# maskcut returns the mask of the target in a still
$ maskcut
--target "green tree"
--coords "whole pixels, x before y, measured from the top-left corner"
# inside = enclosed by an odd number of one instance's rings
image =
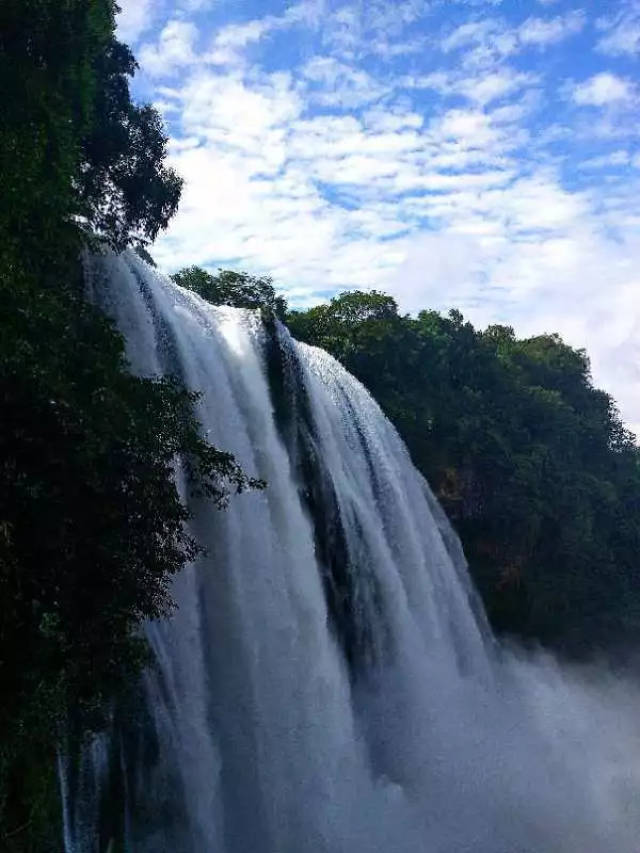
[[[0,79],[3,85],[3,109],[0,124],[0,252],[5,265],[10,261],[9,252],[19,257],[12,262],[28,267],[27,253],[33,253],[33,265],[42,267],[42,252],[47,252],[49,261],[60,258],[60,245],[76,242],[84,235],[98,235],[118,250],[131,242],[153,239],[176,210],[183,182],[165,163],[167,141],[159,114],[149,106],[138,106],[131,102],[128,81],[137,68],[130,50],[114,38],[115,3],[110,0],[4,0],[0,7]]]
[[[287,303],[283,296],[277,295],[271,277],[257,277],[244,272],[236,272],[228,270],[220,270],[216,276],[199,267],[193,266],[182,270],[172,276],[173,280],[179,285],[196,293],[214,305],[227,305],[235,307],[253,309],[260,308],[269,311],[281,320],[285,318],[287,310]]]

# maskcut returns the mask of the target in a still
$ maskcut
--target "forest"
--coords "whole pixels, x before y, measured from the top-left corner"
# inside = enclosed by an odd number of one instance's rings
[[[143,254],[176,212],[183,183],[167,163],[167,136],[156,110],[133,102],[128,88],[137,64],[129,49],[116,39],[114,0],[4,0],[0,6],[0,79],[5,96],[0,123],[0,392],[3,396],[0,434],[0,848],[8,853],[59,853],[61,832],[55,758],[62,737],[80,736],[103,727],[112,697],[125,690],[149,659],[139,631],[142,621],[171,615],[170,579],[199,554],[200,544],[184,531],[190,512],[178,493],[173,474],[176,457],[185,460],[191,491],[223,509],[235,492],[269,486],[247,476],[230,455],[201,438],[193,407],[197,397],[173,377],[142,380],[128,371],[121,334],[88,300],[83,287],[82,260],[85,253],[134,248]],[[607,655],[618,658],[637,641],[640,628],[640,451],[608,395],[592,386],[587,355],[550,334],[520,341],[508,326],[475,330],[458,312],[403,315],[392,298],[379,292],[348,292],[307,311],[290,310],[270,279],[232,271],[213,273],[191,266],[174,279],[214,303],[260,309],[286,323],[294,337],[330,351],[367,387],[405,440],[414,462],[431,484],[459,534],[493,627],[499,632],[579,658]]]

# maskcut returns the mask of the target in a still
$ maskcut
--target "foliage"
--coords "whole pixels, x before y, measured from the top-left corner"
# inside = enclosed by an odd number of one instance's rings
[[[197,265],[181,270],[172,277],[177,284],[193,291],[214,305],[228,305],[240,308],[265,309],[283,321],[287,311],[286,299],[276,294],[271,277],[257,277],[244,272],[237,272],[221,269],[215,277]]]
[[[173,471],[178,457],[182,459],[191,494],[223,506],[230,492],[262,485],[246,477],[231,457],[201,440],[193,408],[195,397],[171,380],[144,380],[128,374],[121,337],[84,299],[79,255],[83,246],[142,247],[165,227],[178,202],[182,182],[166,165],[166,139],[159,116],[151,107],[132,104],[128,84],[136,64],[129,50],[114,38],[113,0],[2,0],[0,7],[0,77],[4,103],[0,119],[0,570],[0,849],[16,853],[60,851],[60,809],[55,786],[55,750],[61,722],[72,711],[82,731],[100,725],[105,699],[120,689],[147,659],[138,624],[171,611],[170,577],[199,552],[198,545],[184,531],[189,512],[178,491]]]
[[[495,629],[540,642],[573,655],[584,655],[640,637],[640,452],[632,435],[625,430],[611,398],[592,386],[586,354],[566,346],[556,334],[518,340],[510,327],[494,326],[480,333],[453,310],[447,318],[427,310],[414,317],[400,315],[392,298],[379,293],[350,292],[305,312],[290,312],[287,320],[294,336],[329,350],[368,387],[405,439],[415,463],[432,484],[461,537],[472,571]]]
[[[25,262],[25,253],[51,249],[57,255],[56,241],[75,238],[80,224],[86,233],[97,233],[115,247],[154,238],[176,209],[182,185],[177,175],[165,165],[166,139],[158,113],[148,106],[134,106],[129,95],[128,80],[137,68],[131,52],[114,38],[114,3],[110,0],[4,0],[0,7],[0,78],[3,90],[3,109],[0,124],[0,210],[1,260],[11,251]]]

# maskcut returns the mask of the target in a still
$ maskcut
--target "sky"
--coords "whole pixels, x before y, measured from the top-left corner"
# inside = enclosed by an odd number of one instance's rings
[[[349,288],[379,289],[395,295],[403,311],[457,308],[479,328],[495,322],[512,325],[520,336],[558,331],[568,344],[588,349],[595,383],[614,396],[628,425],[640,434],[640,0],[334,0],[120,0],[119,37],[131,45],[141,66],[133,86],[136,98],[154,103],[168,124],[171,163],[186,180],[180,211],[151,253],[167,273],[192,264],[269,274],[294,306],[305,307]]]

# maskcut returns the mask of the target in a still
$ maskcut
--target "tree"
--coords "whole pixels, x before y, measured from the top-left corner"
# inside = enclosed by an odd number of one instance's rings
[[[165,165],[167,139],[161,117],[150,105],[138,106],[132,103],[126,78],[134,75],[137,65],[128,47],[112,39],[96,64],[96,98],[93,112],[95,119],[82,139],[80,177],[78,188],[78,211],[93,233],[103,235],[115,249],[122,249],[132,242],[153,241],[160,230],[166,228],[178,205],[183,183],[176,173]]]
[[[155,237],[176,210],[183,181],[166,164],[166,137],[159,114],[149,106],[137,106],[131,102],[128,82],[137,67],[130,50],[114,38],[115,3],[110,0],[4,0],[0,8],[0,79],[4,85],[3,115],[0,124],[0,177],[3,202],[0,213],[0,258],[8,262],[8,252],[19,253],[24,266],[27,251],[40,258],[44,250],[59,259],[60,246],[96,234],[116,249]]]
[[[271,277],[257,277],[244,272],[236,272],[228,270],[220,270],[216,276],[199,267],[193,266],[182,270],[172,276],[173,280],[179,285],[196,293],[214,305],[227,305],[240,308],[256,309],[257,308],[266,309],[281,320],[285,318],[287,310],[287,304],[284,297],[277,295]]]

